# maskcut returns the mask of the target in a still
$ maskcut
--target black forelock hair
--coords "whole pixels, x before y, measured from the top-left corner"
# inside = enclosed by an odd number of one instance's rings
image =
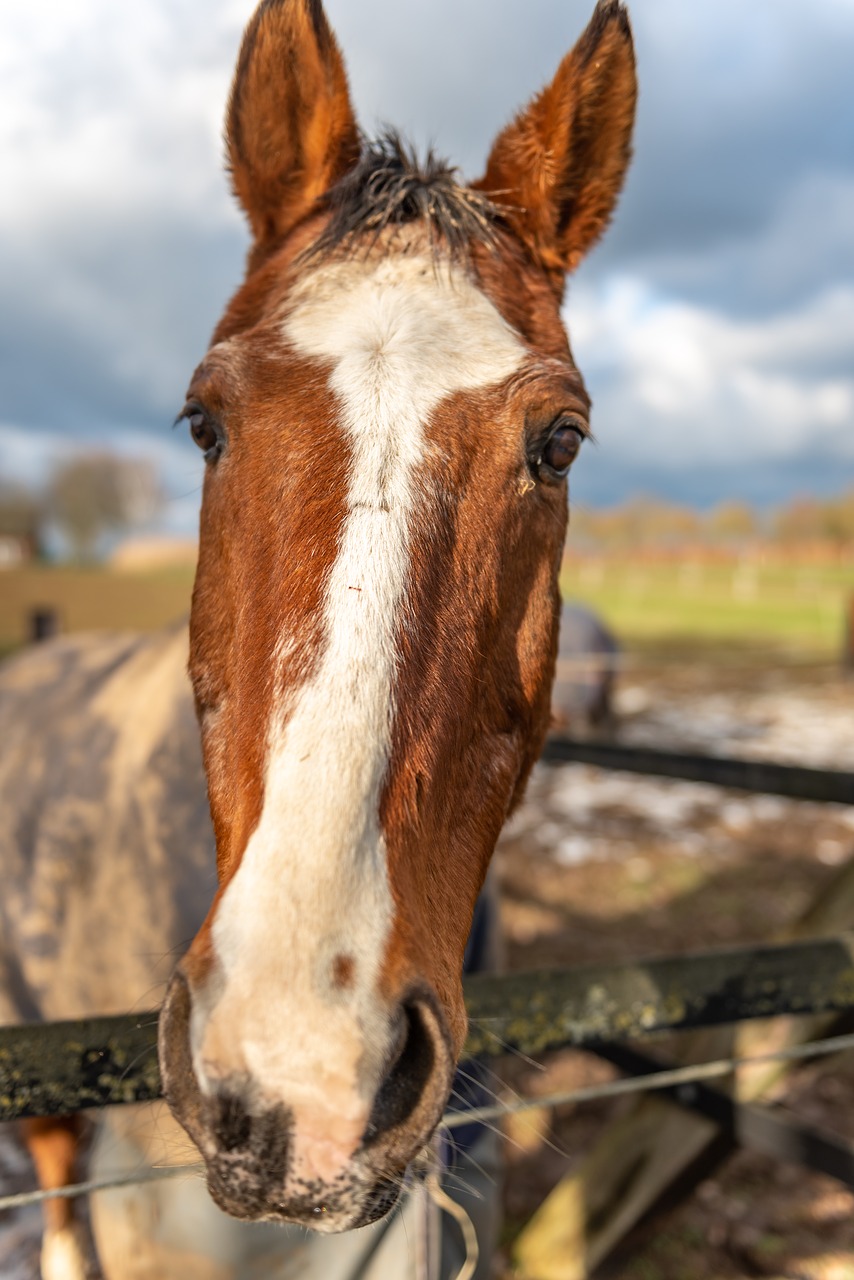
[[[425,223],[434,253],[444,247],[452,257],[465,257],[473,243],[494,244],[500,208],[484,195],[457,182],[457,170],[430,149],[422,161],[395,130],[383,130],[377,139],[363,139],[361,158],[354,167],[328,191],[323,203],[330,216],[328,223],[306,253],[312,257],[329,254],[359,239],[368,238],[368,249],[387,228],[415,222]]]

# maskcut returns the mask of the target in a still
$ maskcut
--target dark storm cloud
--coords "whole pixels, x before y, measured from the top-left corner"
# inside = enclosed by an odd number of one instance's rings
[[[47,245],[32,254],[15,253],[13,245],[0,247],[0,277],[14,305],[0,308],[0,378],[3,418],[21,426],[102,435],[131,426],[157,430],[169,424],[179,409],[193,368],[205,352],[214,321],[237,282],[244,243],[241,233],[233,226],[206,227],[171,218],[159,208],[121,220],[62,225],[54,230]]]
[[[659,497],[671,502],[709,508],[725,499],[746,501],[766,510],[778,505],[784,497],[806,495],[828,497],[840,493],[839,457],[832,451],[804,448],[786,459],[764,459],[761,464],[741,465],[737,457],[726,456],[716,465],[692,466],[683,461],[652,458],[645,462],[623,461],[619,457],[588,454],[578,468],[571,487],[571,508],[581,510],[611,505],[641,494]]]
[[[851,59],[854,48],[854,8],[837,4],[803,6],[778,0],[747,4],[691,5],[672,1],[640,8],[635,18],[640,58],[648,45],[651,71],[642,81],[635,164],[621,220],[605,252],[613,260],[634,253],[709,252],[722,243],[755,235],[774,221],[777,212],[808,175],[824,174],[854,176],[854,150],[852,134]]]
[[[597,270],[630,269],[642,272],[662,293],[677,294],[736,316],[768,316],[795,305],[804,298],[854,279],[854,178],[827,173],[801,176],[800,185],[769,214],[768,220],[756,234],[740,233],[694,253],[682,246],[634,257],[629,253],[597,263]]]

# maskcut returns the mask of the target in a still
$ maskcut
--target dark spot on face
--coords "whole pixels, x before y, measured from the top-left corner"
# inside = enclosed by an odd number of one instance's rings
[[[332,983],[334,988],[338,990],[346,990],[352,988],[355,970],[355,962],[352,956],[340,952],[334,959],[332,965]]]

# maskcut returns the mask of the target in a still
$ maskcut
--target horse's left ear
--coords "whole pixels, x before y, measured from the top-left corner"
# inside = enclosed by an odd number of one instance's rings
[[[249,219],[257,251],[262,253],[282,239],[328,188],[357,161],[360,151],[359,133],[351,104],[343,60],[320,0],[262,0],[245,32],[232,87],[226,118],[227,157],[235,192]]]
[[[626,8],[616,0],[598,0],[591,22],[571,52],[563,60],[554,79],[495,140],[484,175],[474,186],[492,198],[506,219],[562,287],[562,274],[574,270],[607,226],[628,167],[637,91],[632,37]]]

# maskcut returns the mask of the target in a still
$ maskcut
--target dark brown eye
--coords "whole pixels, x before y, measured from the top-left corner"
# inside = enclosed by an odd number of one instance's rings
[[[203,452],[207,461],[215,460],[222,451],[224,440],[218,427],[198,405],[188,405],[181,415],[188,423],[192,439]]]
[[[205,452],[216,446],[216,434],[213,428],[203,413],[197,412],[189,415],[188,419],[191,435],[196,444]]]
[[[543,447],[538,470],[542,478],[563,478],[568,472],[580,449],[584,436],[580,426],[570,422],[562,422],[557,425]]]

